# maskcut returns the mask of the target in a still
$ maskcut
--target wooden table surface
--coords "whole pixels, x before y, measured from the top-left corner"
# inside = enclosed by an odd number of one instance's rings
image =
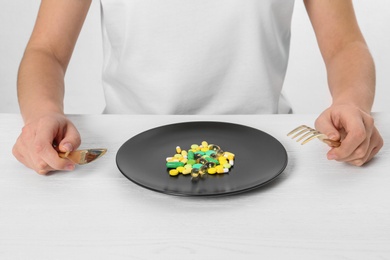
[[[57,172],[48,176],[40,176],[18,162],[11,154],[12,147],[23,125],[19,114],[0,114],[0,259],[311,259],[390,259],[390,160],[388,143],[390,143],[390,115],[378,112],[374,117],[383,137],[386,145],[372,162],[362,167],[356,167],[326,159],[327,146],[317,140],[302,146],[291,140],[286,133],[300,124],[314,125],[315,115],[201,116],[145,116],[123,115],[69,115],[83,136],[81,148],[98,147],[108,147],[108,153],[94,163],[78,167],[72,172]],[[182,197],[167,195],[145,189],[131,182],[120,173],[115,162],[116,153],[123,143],[137,134],[154,127],[172,123],[198,120],[231,122],[251,126],[271,134],[285,146],[289,159],[287,168],[275,181],[254,191],[237,195],[216,198]]]

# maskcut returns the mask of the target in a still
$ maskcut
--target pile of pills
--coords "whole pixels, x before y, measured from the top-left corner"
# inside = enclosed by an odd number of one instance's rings
[[[169,171],[169,175],[176,176],[180,174],[187,175],[191,174],[193,178],[203,177],[206,174],[221,174],[228,173],[234,164],[235,155],[230,152],[224,151],[217,145],[213,144],[209,144],[204,140],[200,145],[196,144],[191,145],[190,149],[186,150],[182,150],[180,146],[176,146],[176,153],[174,156],[166,158],[166,166]]]

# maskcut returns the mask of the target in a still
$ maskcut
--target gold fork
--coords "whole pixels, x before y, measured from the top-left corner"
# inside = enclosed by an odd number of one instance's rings
[[[312,140],[316,138],[327,144],[332,147],[339,147],[341,143],[340,141],[335,141],[328,138],[328,136],[312,128],[305,125],[301,125],[290,132],[286,135],[289,136],[296,134],[291,138],[294,139],[299,136],[301,137],[296,140],[298,142],[302,141],[301,145],[303,145]],[[302,139],[307,138],[304,140]]]

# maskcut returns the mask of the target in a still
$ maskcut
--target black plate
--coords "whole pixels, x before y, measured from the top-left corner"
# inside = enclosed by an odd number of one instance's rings
[[[123,144],[118,151],[116,158],[116,162],[119,169],[128,179],[141,186],[155,191],[173,195],[188,196],[213,196],[233,194],[252,190],[273,180],[285,169],[288,160],[286,150],[280,142],[270,135],[257,129],[241,125],[221,122],[186,122],[158,127],[144,132],[133,137]],[[236,154],[234,166],[228,174],[209,175],[196,181],[192,180],[190,175],[181,175],[173,177],[168,174],[166,167],[166,158],[175,155],[176,145],[186,150],[193,144],[201,144],[202,141],[206,141],[210,144],[217,144],[224,150]]]

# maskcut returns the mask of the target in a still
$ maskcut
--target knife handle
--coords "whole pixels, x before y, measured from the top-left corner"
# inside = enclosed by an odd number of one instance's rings
[[[70,152],[69,151],[67,152],[58,152],[59,157],[64,158],[68,158]]]

